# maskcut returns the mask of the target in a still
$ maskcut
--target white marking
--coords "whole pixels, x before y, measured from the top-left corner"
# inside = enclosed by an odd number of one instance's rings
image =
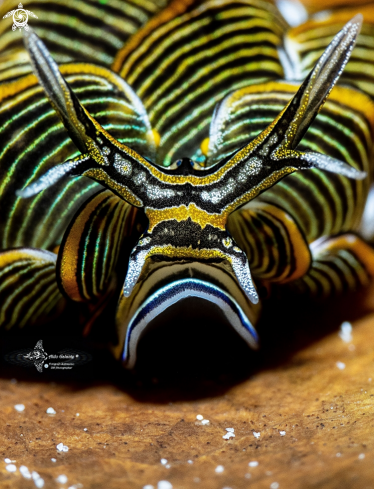
[[[167,481],[159,481],[157,487],[157,489],[173,489],[173,487],[171,483]]]
[[[120,155],[120,154],[116,153],[114,156],[114,167],[118,172],[127,177],[131,175],[132,171],[132,167],[131,163]]]
[[[231,432],[226,433],[225,436],[224,434],[222,438],[227,440],[231,438],[232,436],[232,438],[235,437],[235,434]]]
[[[66,452],[70,449],[66,446],[62,444],[64,443],[61,443],[56,446],[56,447],[58,451],[61,451]]]
[[[17,404],[13,407],[17,410],[15,411],[22,412],[25,410],[25,406],[22,404]]]
[[[305,22],[308,18],[308,13],[305,7],[299,1],[295,0],[276,0],[276,4],[283,17],[287,21],[290,26],[295,27]]]
[[[61,475],[60,475],[56,478],[56,482],[58,482],[62,484],[65,484],[68,480],[67,476],[63,474]]]
[[[346,321],[344,321],[341,325],[340,327],[339,336],[344,342],[349,343],[352,341],[352,326],[350,322]]]
[[[21,467],[20,465],[19,471],[24,478],[27,479],[31,479],[31,474],[29,470],[26,466],[22,465]]]

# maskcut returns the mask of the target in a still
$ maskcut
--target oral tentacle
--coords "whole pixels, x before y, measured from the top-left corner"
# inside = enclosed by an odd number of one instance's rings
[[[111,136],[88,112],[81,104],[71,88],[60,72],[57,65],[42,42],[35,33],[31,31],[24,33],[25,45],[29,52],[34,70],[52,105],[60,117],[72,140],[83,155],[89,155],[91,166],[83,165],[81,175],[85,174],[105,185],[133,205],[141,208],[147,196],[146,187],[133,178],[136,173],[139,175],[155,167],[136,152]],[[41,182],[41,188],[48,181],[56,179],[62,172],[72,170],[68,164],[60,170],[51,173]],[[131,100],[138,106],[141,103],[139,99],[132,96]],[[128,86],[128,90],[133,91]],[[89,160],[84,160],[86,164]]]
[[[313,154],[302,154],[295,149],[326,100],[348,61],[361,27],[362,18],[359,14],[351,20],[335,37],[320,58],[316,65],[287,106],[272,123],[258,136],[250,143],[239,150],[225,163],[226,175],[226,181],[221,184],[217,197],[230,195],[231,203],[225,209],[228,214],[245,204],[289,174],[301,169],[318,167],[354,178],[365,178],[361,172],[349,171],[344,164],[335,162],[328,158],[318,157]],[[211,134],[217,140],[210,143],[210,148],[214,148],[220,144],[221,133],[220,129],[221,125],[219,120],[221,111],[217,110]],[[213,168],[220,168],[220,162]]]
[[[355,180],[360,180],[364,179],[367,175],[366,171],[361,171],[354,168],[346,163],[334,158],[330,156],[315,152],[308,152],[304,153],[299,153],[299,159],[303,162],[307,162],[308,164],[305,169],[315,168],[339,174]],[[303,167],[300,167],[300,169],[304,169]]]
[[[83,163],[87,163],[90,159],[90,155],[83,155],[72,160],[68,160],[64,163],[52,168],[48,171],[36,181],[23,189],[16,192],[17,196],[23,198],[27,198],[33,196],[50,187],[66,176],[73,175],[75,170]]]

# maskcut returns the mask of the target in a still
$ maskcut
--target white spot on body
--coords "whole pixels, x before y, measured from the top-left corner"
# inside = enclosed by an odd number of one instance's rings
[[[163,458],[160,460],[160,461],[162,465],[166,465],[167,463],[167,459]]]
[[[147,185],[146,189],[147,191],[147,196],[151,199],[158,200],[175,196],[176,194],[175,190],[169,189],[164,189],[156,185]]]
[[[259,432],[255,432],[254,430],[253,435],[256,439],[259,439],[260,438],[260,434],[262,433]]]
[[[114,156],[114,167],[118,172],[124,176],[128,177],[131,175],[132,171],[132,166],[130,162],[122,157],[120,154],[116,153]],[[140,183],[145,180],[145,173],[141,173],[140,180],[139,184]]]
[[[17,410],[15,411],[21,412],[25,410],[25,406],[22,404],[17,404],[13,407]]]
[[[52,463],[53,462],[56,462],[58,460],[54,458],[51,458]]]
[[[270,489],[277,489],[279,488],[279,484],[278,482],[274,482],[270,484]]]
[[[359,460],[363,460],[365,458],[365,454],[364,453],[360,453],[362,454],[359,454],[358,458]]]
[[[237,178],[241,183],[245,183],[248,179],[251,176],[255,175],[259,173],[262,167],[262,160],[256,157],[251,157],[245,165],[240,171]],[[265,150],[266,152],[261,154],[267,154],[268,150],[266,148]]]
[[[281,431],[279,432],[280,436],[285,436],[286,435],[286,431]]]
[[[202,200],[212,202],[213,204],[217,204],[236,189],[237,185],[234,179],[230,178],[227,182],[226,186],[220,189],[211,190],[211,191],[204,190],[201,194],[201,196]]]
[[[227,248],[231,247],[232,243],[232,241],[230,237],[225,237],[227,238],[222,239],[222,244]]]
[[[211,422],[209,420],[205,419],[204,418],[201,422],[202,425],[207,425]]]
[[[222,473],[224,471],[224,467],[222,465],[218,465],[215,469],[215,472],[218,473]]]
[[[339,361],[335,363],[337,364],[336,365],[338,369],[343,370],[344,370],[346,366],[345,363]]]
[[[49,407],[46,411],[47,414],[55,415],[56,413],[57,412],[53,409],[55,408]]]
[[[251,467],[257,467],[259,464],[259,462],[257,461],[252,461],[247,464]]]
[[[6,465],[6,470],[10,472],[16,472],[17,469],[15,465],[13,464],[10,464]]]

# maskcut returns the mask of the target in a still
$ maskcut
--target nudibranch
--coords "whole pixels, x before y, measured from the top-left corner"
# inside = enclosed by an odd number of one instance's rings
[[[372,18],[364,6],[364,23],[356,9],[309,20],[291,29],[274,4],[257,0],[184,0],[148,2],[136,7],[125,2],[97,8],[82,1],[70,6],[76,10],[77,24],[64,26],[65,17],[54,16],[53,36],[45,26],[38,32],[39,12],[34,31],[23,32],[26,50],[15,40],[0,48],[0,244],[0,330],[4,333],[53,326],[55,320],[76,323],[79,334],[89,335],[97,321],[108,325],[114,354],[128,368],[135,367],[138,341],[146,330],[169,314],[181,314],[192,306],[197,317],[207,304],[254,350],[260,343],[255,327],[260,315],[263,292],[283,291],[323,298],[367,284],[374,275],[374,254],[369,243],[374,233],[366,223],[372,220],[369,191],[373,176],[372,167],[374,123],[374,77],[362,68],[372,54]],[[98,23],[102,12],[106,36],[99,35],[100,29],[87,29],[86,22]],[[82,42],[69,42],[73,30]],[[63,0],[54,0],[53,5],[60,8]],[[118,9],[118,21],[114,21],[113,9]]]
[[[339,174],[354,179],[363,179],[366,174],[332,157],[313,151],[299,151],[297,147],[327,98],[347,63],[360,30],[361,18],[357,15],[335,37],[289,103],[273,122],[253,140],[210,167],[205,167],[188,158],[181,158],[166,169],[113,138],[87,111],[62,75],[43,43],[33,31],[25,32],[25,41],[36,75],[81,155],[53,168],[19,193],[24,199],[34,195],[66,176],[86,176],[108,188],[94,198],[96,208],[98,201],[110,212],[111,193],[132,206],[143,209],[149,223],[130,255],[127,272],[119,301],[116,319],[120,339],[116,352],[128,367],[135,366],[137,341],[153,317],[172,305],[188,297],[194,297],[213,302],[245,341],[255,349],[258,344],[258,337],[250,319],[252,314],[248,303],[257,304],[259,300],[255,285],[252,280],[247,257],[227,230],[228,216],[293,172],[315,168]],[[67,296],[74,300],[81,300],[87,290],[77,284],[76,255],[79,251],[79,223],[75,222],[64,237],[57,263],[60,286]],[[114,249],[121,240],[121,228],[112,239]],[[116,222],[107,222],[108,226],[116,226]],[[118,216],[125,211],[117,210]]]

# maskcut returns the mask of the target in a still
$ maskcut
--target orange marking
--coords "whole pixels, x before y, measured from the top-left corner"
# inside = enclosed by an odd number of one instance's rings
[[[73,225],[70,230],[62,247],[62,252],[60,270],[57,270],[60,276],[63,287],[66,293],[72,300],[80,302],[88,299],[82,296],[79,289],[77,277],[78,273],[79,248],[84,228],[91,215],[102,201],[108,198],[108,194],[112,195],[111,191],[104,191],[98,195],[88,203],[75,219]]]
[[[352,234],[346,234],[338,237],[329,239],[314,248],[313,255],[317,257],[325,253],[334,252],[341,250],[350,250],[364,266],[369,274],[374,278],[374,252],[373,248],[356,235]]]

